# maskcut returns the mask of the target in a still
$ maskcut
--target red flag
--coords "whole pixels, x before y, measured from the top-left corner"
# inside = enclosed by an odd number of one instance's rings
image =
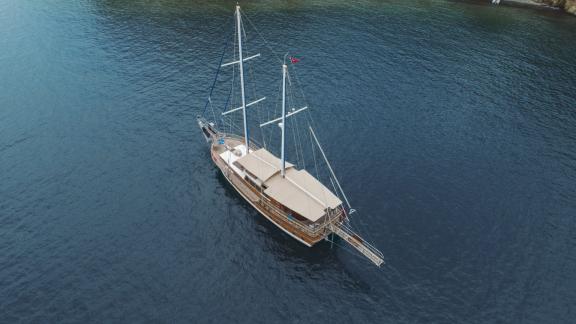
[[[294,64],[300,62],[300,59],[296,58],[297,57],[290,56],[290,60],[292,64]]]

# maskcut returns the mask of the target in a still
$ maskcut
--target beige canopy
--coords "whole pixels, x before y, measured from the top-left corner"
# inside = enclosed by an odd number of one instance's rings
[[[280,174],[276,174],[265,183],[268,187],[264,192],[269,196],[288,208],[296,212],[311,221],[314,222],[321,218],[325,213],[327,208],[334,209],[342,204],[341,200],[337,197],[327,188],[305,170],[298,170],[292,168],[287,170],[285,178],[282,178]]]
[[[263,148],[261,148],[248,154],[237,160],[237,163],[241,165],[244,169],[248,171],[255,176],[260,180],[264,182],[277,173],[280,172],[280,167],[281,161],[277,158],[271,153]],[[286,168],[290,168],[294,166],[286,161]]]
[[[280,170],[281,160],[265,149],[261,148],[237,159],[236,162],[246,171],[250,174],[256,177],[263,186],[265,195],[266,194],[283,205],[313,222],[315,222],[325,215],[327,208],[334,209],[342,204],[342,201],[320,182],[311,175],[305,170],[297,170],[293,164],[286,162],[286,170],[285,177],[281,177]]]

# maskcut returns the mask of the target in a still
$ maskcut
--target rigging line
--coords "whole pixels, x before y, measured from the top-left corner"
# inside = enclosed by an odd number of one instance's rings
[[[356,231],[364,233],[365,237],[366,237],[369,244],[374,245],[375,241],[370,233],[370,231],[366,230],[366,228],[361,220],[363,219],[360,217],[354,217],[360,221],[354,222],[359,224],[351,224],[351,222],[349,222],[349,226]]]
[[[246,41],[247,43],[248,41],[248,40],[245,28],[244,29],[244,24],[241,24],[242,31],[244,38]],[[246,17],[244,16],[246,15],[241,13],[241,18],[242,16]]]
[[[297,165],[302,168],[302,166],[300,162],[301,161],[298,150],[296,141],[296,137],[293,120],[287,121],[289,120],[286,120],[290,125],[291,130],[293,137],[294,144],[296,156]]]
[[[366,241],[371,245],[375,245],[374,243],[375,241],[370,233],[371,232],[365,229],[367,228],[363,226],[365,225],[360,221],[354,222],[354,225],[352,222],[348,221],[348,225],[353,231],[363,233],[367,239],[364,241]],[[347,217],[350,221],[350,216],[351,215],[347,214]],[[355,217],[356,219],[360,219],[362,217]],[[357,210],[355,214],[360,214]]]
[[[273,110],[271,109],[267,109],[267,120],[271,120],[277,116],[278,116],[279,107],[280,103],[280,99],[282,90],[282,82],[279,82],[278,86],[278,90],[276,93],[276,98],[274,101],[274,106]],[[270,127],[270,130],[264,130],[267,135],[269,140],[268,142],[271,143],[273,138],[273,134],[275,133],[275,129],[272,127]]]
[[[344,252],[346,252],[352,255],[361,259],[370,264],[373,264],[367,258],[358,251],[349,247],[350,246],[340,244],[338,243],[334,240],[327,238],[329,237],[328,235],[325,239],[333,244],[334,244],[338,247],[342,248]]]
[[[229,93],[224,106],[223,111],[227,111],[228,107],[232,105],[231,100],[233,101],[235,82],[235,70],[233,67],[230,89]],[[228,116],[222,116],[221,114],[221,118],[228,121],[228,131],[230,131],[231,130],[232,116],[226,115]]]
[[[213,117],[214,123],[217,123],[216,115],[214,111],[213,105],[210,99],[210,109],[212,113]]]
[[[254,66],[253,64],[249,62],[248,65],[248,74],[252,80],[251,85],[252,94],[255,99],[257,95],[256,83],[256,79],[254,70]],[[259,123],[262,123],[262,119],[260,115],[260,110],[261,104],[258,103],[255,108],[257,117],[259,121]],[[264,147],[266,147],[266,141],[264,135],[264,131],[261,126],[260,129],[260,134],[262,138],[262,142]],[[244,25],[242,25],[242,29],[244,33],[244,36],[246,40],[245,44],[246,44],[245,48],[248,49],[248,42]],[[248,52],[247,49],[246,52]]]
[[[231,91],[224,111],[228,110],[228,104],[231,98],[230,106],[235,106],[235,100],[234,100],[236,92],[236,83],[235,85],[236,77],[236,72],[239,67],[234,64],[232,67],[232,76]],[[237,42],[238,40],[236,36],[234,36],[234,44],[232,53],[233,61],[237,61],[238,49]],[[235,123],[235,116],[228,115],[229,126],[228,129],[228,133],[232,133]],[[234,35],[238,34],[237,33],[237,26],[238,25],[234,24]]]
[[[307,169],[305,167],[305,159],[302,146],[302,142],[300,136],[300,131],[298,127],[297,119],[295,119],[294,122],[296,125],[296,131],[298,139],[297,143],[300,145],[300,155],[302,159],[302,161],[303,169]],[[321,189],[322,195],[322,200],[326,206],[327,204],[328,206],[328,198],[327,191],[331,191],[329,189],[325,188]],[[316,178],[318,181],[322,183],[320,175],[316,166]],[[300,118],[295,116],[294,118]],[[298,151],[298,145],[297,147],[297,153]],[[312,140],[311,137],[310,140]],[[331,178],[330,181],[332,181]],[[296,143],[296,138],[295,141]]]
[[[296,85],[297,89],[298,87],[300,91],[301,92],[303,101],[304,101],[304,105],[309,106],[310,106],[307,102],[307,101],[298,78],[295,67],[293,65],[292,69],[294,72],[294,78]],[[306,123],[310,126],[314,127],[315,123],[310,110],[311,109],[307,109],[304,113]],[[314,162],[316,171],[317,179],[320,175],[318,171],[318,164],[316,160]],[[312,140],[311,136],[312,135],[308,134],[308,137]],[[289,80],[291,84],[292,82],[291,77]],[[314,145],[312,145],[312,148],[314,148]]]
[[[299,77],[297,69],[293,64],[292,68],[294,76],[294,79],[301,94],[304,102],[307,106],[311,106],[310,105],[303,90],[303,87]],[[304,113],[307,117],[308,122],[310,126],[316,129],[317,129],[315,121],[312,115],[311,109],[309,109]]]
[[[266,143],[265,132],[262,128],[263,127],[258,127],[260,128],[260,132],[262,139],[262,143],[264,147],[266,147]],[[246,44],[248,44],[248,37],[246,31],[245,25],[243,23],[241,26],[243,35],[246,40]],[[255,74],[253,70],[253,66],[249,63],[249,73],[251,76],[254,81],[255,79]],[[261,123],[262,119],[260,115],[260,111],[259,107],[261,107],[259,104],[256,108],[257,117]],[[242,12],[240,12],[241,16],[242,17],[246,18],[246,19],[252,26],[257,32],[256,27],[250,22],[248,17]],[[256,91],[255,80],[252,84],[253,96],[256,97]]]
[[[255,79],[255,75],[254,70],[252,64],[249,64],[249,73],[254,81],[252,84],[253,94],[253,95],[256,99],[257,88],[256,90]],[[262,122],[261,114],[260,109],[261,105],[262,104],[258,103],[255,108],[259,124],[263,123]],[[266,148],[266,142],[265,140],[263,127],[259,127],[260,129],[260,133],[262,140],[263,147]]]
[[[299,125],[298,121],[300,120],[299,116],[294,116],[294,122],[296,130],[295,132],[298,139],[298,141],[297,142],[295,138],[296,146],[296,150],[298,151],[299,150],[302,161],[302,168],[304,169],[306,168],[305,157],[301,138],[300,133]],[[292,107],[295,107],[293,96],[292,86],[291,88],[290,86],[290,94],[293,101],[292,103]],[[288,74],[288,80],[290,85],[292,84],[290,74]]]
[[[256,79],[254,71],[253,64],[249,62],[248,65],[248,74],[251,78],[252,80],[251,84],[253,97],[256,98],[257,93],[256,84]],[[248,52],[248,39],[244,25],[244,24],[241,25],[242,31],[245,39],[245,43],[244,49],[246,49],[245,52]],[[262,123],[262,119],[261,119],[259,110],[260,104],[258,103],[255,108],[258,120]],[[265,139],[263,135],[263,131],[261,127],[259,127],[262,138],[262,141],[265,148]]]
[[[314,161],[315,170],[317,179],[320,180],[320,174],[318,170],[318,165],[316,157],[315,148],[315,146],[311,135],[309,135],[309,137],[311,145],[312,153]],[[327,202],[326,192],[323,189],[323,194],[325,202]],[[330,181],[332,181],[331,178]],[[335,191],[336,193],[338,192],[336,191]]]
[[[335,184],[338,180],[333,176],[331,172],[326,172],[328,173],[327,175],[328,179],[332,185],[333,191],[334,194],[342,201],[347,201],[344,192],[340,189],[339,191],[336,187]],[[318,170],[318,161],[317,163],[315,152],[316,154],[316,145],[313,140],[312,133],[310,132],[308,133],[308,137],[310,140],[312,149],[314,160],[316,170],[317,178],[320,179],[320,174]],[[320,160],[323,161],[323,166],[324,166],[323,170],[325,170],[329,168],[328,162],[324,160]],[[345,218],[349,218],[349,213],[347,213],[347,217]],[[310,123],[309,126],[310,128]]]
[[[330,176],[329,179],[331,183],[332,187],[334,191],[333,192],[337,193],[338,191],[337,192],[336,187],[334,183],[334,182]]]
[[[296,158],[300,167],[305,170],[305,164],[303,161],[304,158],[302,153],[299,149],[298,144],[296,131],[295,127],[295,123],[297,126],[297,116],[295,116],[291,118],[290,124],[292,129],[294,144],[295,149],[296,153]],[[290,87],[289,89],[289,95],[291,107],[295,107],[295,101],[292,93],[292,89]],[[288,76],[288,81],[289,79],[289,74]]]
[[[233,83],[235,82],[236,68],[234,65],[232,68],[232,73],[230,90],[222,111],[226,111],[227,109],[234,92],[233,92],[235,84]],[[232,117],[228,115],[228,118],[223,117],[225,116],[220,115],[220,118],[224,124],[229,127],[228,128],[228,132],[230,132],[232,128]],[[234,49],[236,45],[236,40],[234,40]],[[233,52],[233,56],[235,59],[235,49]],[[225,120],[228,120],[228,124],[226,125]]]
[[[293,122],[292,117],[291,118],[286,118],[285,121],[290,126],[286,125],[283,126],[287,128],[285,129],[291,128],[291,132],[293,137],[296,156],[296,162],[297,166],[301,166],[300,163],[300,159],[298,151],[296,145],[296,141]],[[286,85],[286,114],[289,114],[290,110],[289,106],[290,107],[294,107],[294,103],[292,99],[293,99],[291,95],[291,90],[289,86],[289,81]],[[286,73],[286,79],[289,80],[289,74],[287,70]]]
[[[274,116],[275,117],[270,117],[271,113],[269,110],[268,115],[268,120],[270,120],[274,118],[279,115],[281,98],[282,88],[282,82],[279,82],[278,87],[277,95],[276,97],[274,109],[272,112],[272,116]],[[272,137],[274,133],[275,132],[271,129],[269,133],[270,139],[270,141],[272,141]]]
[[[318,165],[316,157],[315,149],[315,145],[314,144],[311,136],[309,136],[310,141],[311,145],[311,147],[314,163],[316,175],[317,178],[319,178]]]
[[[297,143],[296,147],[297,151],[299,150],[302,162],[302,169],[306,169],[305,155],[304,154],[302,147],[300,132],[299,125],[298,120],[299,122],[299,117],[294,115],[294,119],[293,123],[294,125],[295,131],[293,130],[296,136],[295,141]]]
[[[273,49],[267,41],[262,35],[258,29],[252,22],[248,16],[245,13],[241,12],[242,16],[245,17],[248,22],[256,32],[259,37],[260,37],[271,52],[275,55],[278,62],[283,63],[283,60],[279,58],[283,56],[281,55]]]
[[[226,101],[224,107],[223,111],[226,111],[231,97],[233,92],[234,86],[234,82],[235,76],[233,71],[232,84]],[[223,120],[223,116],[221,115],[220,114],[220,119]]]
[[[226,40],[223,52],[222,53],[220,61],[218,65],[217,71],[212,85],[210,91],[204,110],[201,116],[204,116],[205,113],[209,103],[211,102],[211,97],[218,78],[221,68],[222,63],[228,46],[230,39],[230,35]]]

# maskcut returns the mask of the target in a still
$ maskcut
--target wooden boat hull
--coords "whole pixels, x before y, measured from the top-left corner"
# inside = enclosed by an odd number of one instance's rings
[[[217,143],[212,142],[211,149],[211,158],[226,179],[236,191],[264,217],[287,234],[306,246],[311,247],[326,238],[332,232],[328,228],[313,235],[301,230],[290,221],[286,215],[282,215],[271,210],[267,205],[262,203],[264,198],[262,193],[259,192],[243,179],[234,172],[218,154]]]

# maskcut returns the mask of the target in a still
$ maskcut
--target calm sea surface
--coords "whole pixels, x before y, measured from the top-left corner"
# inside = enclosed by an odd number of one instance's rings
[[[576,18],[557,13],[447,1],[251,1],[242,8],[277,51],[298,53],[303,59],[297,68],[323,143],[359,216],[352,220],[386,255],[387,264],[380,270],[342,247],[323,243],[309,250],[264,220],[229,187],[213,165],[194,117],[202,110],[229,27],[234,1],[0,0],[0,323],[133,322],[284,322],[431,323],[574,323],[576,308]]]

